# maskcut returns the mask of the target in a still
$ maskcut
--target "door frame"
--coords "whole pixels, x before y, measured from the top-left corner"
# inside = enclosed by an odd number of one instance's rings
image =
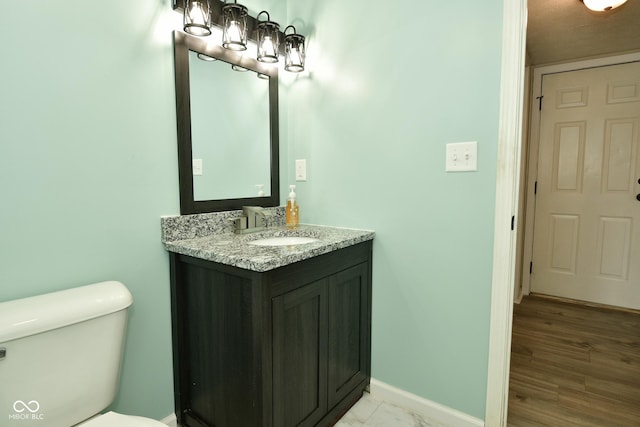
[[[510,355],[516,262],[520,262],[516,257],[518,221],[523,215],[518,215],[519,185],[521,164],[522,130],[524,103],[524,77],[526,46],[527,0],[503,0],[503,27],[500,102],[494,228],[493,266],[488,364],[485,415],[485,426],[506,426],[507,419]],[[538,121],[530,120],[531,129],[538,129],[539,117]],[[585,62],[607,61],[608,57]],[[534,75],[534,84],[539,80]],[[544,67],[539,67],[536,71],[540,72]],[[530,166],[529,171],[537,169]],[[554,67],[568,66],[561,64]]]
[[[534,67],[533,74],[533,85],[531,97],[531,126],[529,132],[529,142],[528,163],[529,167],[527,179],[526,207],[524,230],[524,246],[522,262],[522,268],[524,272],[532,260],[535,216],[535,195],[534,188],[537,177],[539,134],[541,115],[536,97],[542,96],[542,82],[545,75],[599,67],[616,65],[640,61],[640,52],[632,53],[578,61],[560,64]],[[525,273],[522,277],[522,295],[528,295],[531,291],[531,276]]]
[[[493,265],[487,381],[485,415],[485,426],[506,426],[508,397],[512,319],[514,294],[517,236],[519,190],[520,180],[524,87],[525,54],[526,48],[527,0],[503,0],[503,22],[500,100],[494,228]]]

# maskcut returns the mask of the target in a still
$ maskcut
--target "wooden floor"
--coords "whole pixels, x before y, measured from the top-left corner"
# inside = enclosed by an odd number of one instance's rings
[[[508,425],[525,427],[534,426],[595,426],[599,427],[626,426],[640,426],[640,314],[591,307],[530,296],[524,299],[521,304],[515,305],[511,359]]]

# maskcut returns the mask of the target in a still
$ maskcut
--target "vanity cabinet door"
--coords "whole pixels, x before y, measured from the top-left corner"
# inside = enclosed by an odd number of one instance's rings
[[[368,282],[368,263],[362,263],[329,277],[329,317],[328,407],[332,408],[370,376],[370,307],[369,303],[370,298]]]
[[[312,426],[318,423],[327,411],[327,342],[328,284],[327,279],[322,279],[272,299],[273,339],[273,425],[279,427]]]
[[[367,383],[370,373],[370,310],[369,263],[362,263],[272,299],[273,355],[273,425],[278,427],[313,426],[319,423],[323,425],[330,423],[333,415],[326,416],[356,389]]]

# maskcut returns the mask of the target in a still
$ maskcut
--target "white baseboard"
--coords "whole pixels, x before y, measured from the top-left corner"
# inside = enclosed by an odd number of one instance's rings
[[[177,419],[175,415],[176,414],[171,414],[161,420],[159,421],[164,424],[165,424],[170,427],[178,427],[177,424]]]
[[[520,288],[518,293],[515,295],[514,302],[516,304],[520,304],[522,301],[524,295],[522,289],[523,288]]]
[[[370,386],[370,393],[372,397],[404,408],[423,416],[429,420],[436,422],[438,427],[484,427],[484,422],[481,420],[459,411],[418,396],[392,386],[372,378]],[[177,420],[175,414],[171,414],[159,421],[170,427],[177,427]]]
[[[439,427],[484,427],[484,421],[459,411],[418,396],[392,386],[372,378],[370,386],[370,392],[372,397],[404,408],[423,416],[429,420],[436,422]]]

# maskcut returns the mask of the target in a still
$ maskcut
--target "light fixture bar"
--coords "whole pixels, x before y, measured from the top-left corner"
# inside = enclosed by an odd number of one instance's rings
[[[222,30],[223,26],[222,17],[222,8],[225,4],[225,2],[221,0],[208,0],[211,14],[212,12],[213,18],[212,25],[214,25]],[[257,43],[255,31],[257,28],[258,23],[257,19],[249,15],[246,16],[247,28],[247,39]],[[185,5],[188,0],[172,0],[172,9],[184,15]],[[279,50],[279,54],[284,55],[284,44],[280,42]],[[280,40],[284,40],[284,34],[280,31],[278,31]]]

